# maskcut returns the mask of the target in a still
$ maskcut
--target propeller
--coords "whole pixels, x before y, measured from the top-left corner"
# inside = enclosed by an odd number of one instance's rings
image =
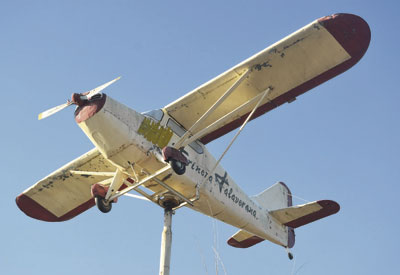
[[[78,95],[81,101],[88,100],[89,100],[99,93],[104,89],[115,82],[121,78],[122,77],[118,77],[98,87],[84,93],[82,93]],[[69,100],[65,103],[52,108],[47,110],[43,112],[38,115],[38,120],[40,120],[48,117],[64,109],[69,106],[78,103],[74,99],[70,100]]]

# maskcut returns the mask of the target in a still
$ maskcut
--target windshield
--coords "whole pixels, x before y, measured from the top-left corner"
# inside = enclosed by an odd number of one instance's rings
[[[186,131],[185,129],[184,129],[173,120],[171,119],[169,119],[167,123],[167,126],[180,137],[184,135]],[[199,142],[197,141],[195,141],[191,143],[188,145],[198,153],[201,154],[203,153],[203,149]]]
[[[164,115],[162,110],[161,109],[157,109],[155,110],[147,111],[142,113],[143,115],[154,119],[155,121],[160,122],[163,116]]]

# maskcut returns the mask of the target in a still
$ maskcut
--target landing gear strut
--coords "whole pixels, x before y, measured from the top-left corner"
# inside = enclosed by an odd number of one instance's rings
[[[169,146],[163,148],[162,152],[164,160],[164,161],[169,162],[174,172],[178,175],[182,175],[185,173],[186,169],[186,165],[190,164],[189,163],[187,159],[183,154],[183,150],[179,150]]]

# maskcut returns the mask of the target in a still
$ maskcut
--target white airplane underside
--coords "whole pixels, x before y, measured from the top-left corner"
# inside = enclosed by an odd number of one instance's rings
[[[77,105],[75,121],[96,147],[52,173],[26,190],[16,198],[18,207],[28,216],[45,221],[63,221],[73,218],[96,204],[102,212],[108,212],[120,196],[136,191],[144,198],[168,209],[187,207],[241,229],[227,243],[235,247],[245,248],[265,240],[290,248],[295,244],[294,229],[301,226],[338,212],[340,207],[335,201],[321,200],[293,207],[291,191],[280,181],[253,198],[245,194],[207,149],[205,144],[241,126],[240,131],[251,120],[285,103],[294,101],[296,97],[343,72],[358,62],[367,50],[370,39],[370,31],[366,22],[358,16],[347,14],[337,14],[332,16],[320,18],[234,67],[163,108],[142,114],[118,102],[100,91],[118,79],[112,81],[84,94],[74,94],[71,101],[43,113],[38,118],[44,118],[70,105]]]

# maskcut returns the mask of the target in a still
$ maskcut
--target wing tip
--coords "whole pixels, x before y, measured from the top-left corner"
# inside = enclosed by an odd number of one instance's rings
[[[34,200],[25,194],[22,194],[16,197],[16,203],[20,210],[28,216],[35,219],[44,221],[49,222],[59,222],[69,220],[87,210],[95,205],[94,199],[93,198],[73,209],[62,216],[58,217],[45,208]]]
[[[333,15],[320,18],[318,21],[342,46],[351,56],[353,60],[352,65],[356,64],[360,60],[367,50],[369,46],[371,38],[371,33],[370,28],[368,24],[364,19],[359,16],[352,14],[343,13],[333,14]]]
[[[57,221],[57,217],[32,199],[24,194],[22,194],[16,197],[16,203],[20,210],[28,216],[32,218],[44,221],[52,222]]]

